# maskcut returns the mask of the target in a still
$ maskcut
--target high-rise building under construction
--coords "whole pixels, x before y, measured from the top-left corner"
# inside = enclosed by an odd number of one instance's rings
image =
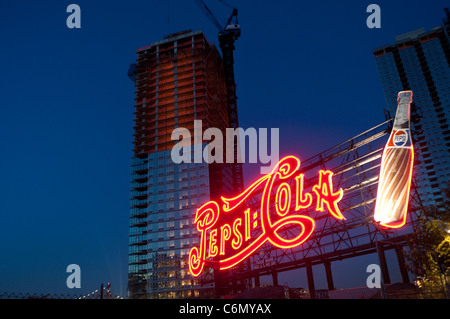
[[[172,132],[177,128],[185,128],[190,131],[192,143],[194,139],[194,120],[201,120],[203,131],[213,126],[225,133],[225,128],[230,127],[230,114],[227,99],[227,88],[223,63],[218,49],[206,39],[202,32],[183,31],[166,37],[162,40],[137,50],[137,58],[135,78],[135,127],[131,187],[131,200],[129,234],[129,267],[128,274],[129,294],[131,298],[206,298],[214,296],[214,280],[207,279],[212,273],[195,278],[190,275],[187,261],[190,248],[200,240],[194,224],[194,216],[198,206],[223,194],[232,195],[232,170],[223,164],[217,163],[210,164],[194,161],[194,150],[191,162],[175,164],[171,157],[171,151],[178,140],[171,140]]]
[[[443,202],[450,175],[450,36],[450,13],[446,8],[446,16],[443,21],[443,25],[428,31],[420,29],[397,36],[395,44],[384,46],[374,50],[377,69],[382,85],[388,109],[391,115],[395,115],[398,91],[413,90],[413,102],[411,106],[411,116],[415,149],[418,155],[414,170],[414,183],[424,206],[438,205]]]

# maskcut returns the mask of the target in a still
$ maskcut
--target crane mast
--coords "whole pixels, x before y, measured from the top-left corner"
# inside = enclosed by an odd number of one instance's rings
[[[230,122],[230,126],[234,129],[238,129],[239,125],[237,107],[236,87],[234,73],[234,52],[235,48],[234,43],[241,35],[241,30],[237,18],[238,11],[235,7],[223,28],[212,12],[206,5],[203,0],[195,0],[199,6],[213,23],[219,30],[218,36],[219,44],[222,52],[222,56],[227,93],[228,109]],[[242,191],[244,187],[243,179],[242,164],[238,162],[238,148],[241,146],[236,141],[234,144],[234,163],[232,164],[232,172],[234,189],[237,194]]]

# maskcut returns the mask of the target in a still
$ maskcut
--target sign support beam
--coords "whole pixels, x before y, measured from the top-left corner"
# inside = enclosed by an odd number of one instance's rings
[[[306,268],[307,274],[308,286],[310,297],[310,299],[315,299],[315,286],[314,282],[313,273],[311,262],[307,261],[309,262],[306,262]]]
[[[331,266],[331,262],[328,260],[327,259],[324,263],[326,274],[328,289],[330,291],[335,290],[335,289],[332,276]]]

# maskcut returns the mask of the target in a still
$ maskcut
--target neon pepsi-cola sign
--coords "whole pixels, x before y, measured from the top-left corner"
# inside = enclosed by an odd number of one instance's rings
[[[298,172],[300,165],[300,160],[293,156],[286,156],[274,168],[272,172],[258,179],[240,194],[233,198],[221,197],[221,201],[210,201],[204,204],[197,210],[194,221],[196,227],[200,234],[200,243],[190,250],[188,262],[190,271],[193,276],[200,276],[205,266],[221,270],[229,269],[239,264],[247,258],[266,242],[282,249],[294,248],[305,242],[313,234],[315,227],[315,220],[303,214],[304,210],[312,207],[319,212],[327,211],[335,218],[339,220],[345,219],[337,205],[343,196],[343,189],[333,190],[333,172],[326,170],[320,170],[317,182],[309,193],[304,190],[304,174]],[[246,206],[247,202],[262,187],[260,210],[253,211]],[[287,228],[294,229],[296,235],[292,238],[284,237],[281,230]],[[288,181],[295,181],[295,187],[288,184]]]

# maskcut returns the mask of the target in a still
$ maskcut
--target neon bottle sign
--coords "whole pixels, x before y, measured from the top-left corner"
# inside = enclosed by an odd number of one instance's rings
[[[279,248],[285,249],[299,246],[309,238],[315,229],[315,220],[308,216],[299,214],[299,212],[313,205],[313,195],[304,191],[304,174],[295,175],[300,166],[300,160],[293,156],[287,156],[278,163],[271,173],[262,177],[256,181],[240,194],[233,198],[221,197],[221,202],[211,201],[204,204],[197,210],[194,221],[200,234],[200,242],[198,247],[194,247],[190,250],[188,263],[190,271],[193,276],[199,276],[203,270],[205,266],[223,270],[228,269],[235,266],[247,258],[267,241]],[[333,172],[326,170],[320,170],[317,184],[313,186],[312,190],[316,198],[315,211],[324,212],[326,208],[333,217],[340,220],[345,219],[337,205],[343,196],[343,189],[334,191],[332,182]],[[255,212],[245,206],[246,200],[252,196],[259,187],[263,187],[260,210]],[[298,232],[294,238],[284,238],[281,234],[281,229],[288,227],[296,228]],[[286,182],[293,177],[295,181],[295,193],[293,194],[290,185]],[[260,228],[256,238],[252,238],[252,229]],[[275,202],[271,203],[271,194],[275,194]],[[270,210],[271,205],[275,207],[275,212]],[[278,187],[274,189],[276,183]]]

